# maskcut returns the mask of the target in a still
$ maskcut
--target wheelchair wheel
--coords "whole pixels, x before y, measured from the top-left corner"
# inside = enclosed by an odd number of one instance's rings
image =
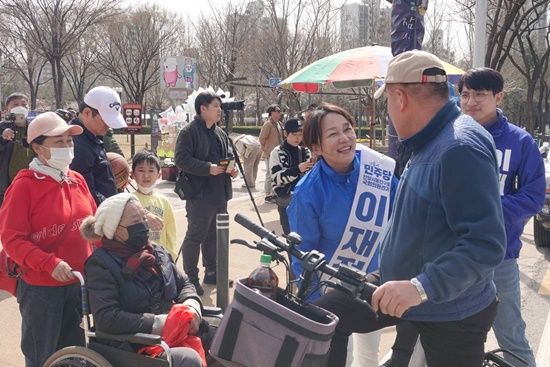
[[[49,357],[48,360],[44,363],[43,367],[114,367],[105,358],[93,350],[78,346],[71,346],[59,350]]]

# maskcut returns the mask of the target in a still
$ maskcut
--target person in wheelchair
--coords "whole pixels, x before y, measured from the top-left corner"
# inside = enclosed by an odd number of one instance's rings
[[[95,250],[85,264],[86,283],[88,287],[89,301],[96,329],[110,334],[145,333],[161,335],[169,312],[174,304],[186,304],[194,314],[189,326],[189,334],[193,335],[197,334],[201,320],[202,304],[192,283],[178,272],[172,259],[165,249],[148,240],[149,229],[145,217],[145,212],[139,201],[133,194],[122,193],[108,198],[100,204],[95,215],[85,219],[80,228],[84,237],[90,240],[100,240],[102,246]],[[202,365],[200,354],[192,348],[171,346],[172,367],[193,367]],[[126,342],[100,341],[122,349],[135,351],[140,347]]]

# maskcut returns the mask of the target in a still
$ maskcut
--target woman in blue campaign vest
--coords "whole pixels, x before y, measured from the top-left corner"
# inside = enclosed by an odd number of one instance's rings
[[[382,231],[389,217],[391,204],[398,181],[393,175],[395,163],[392,159],[361,145],[357,145],[353,117],[345,110],[337,106],[329,104],[323,104],[307,114],[304,125],[304,142],[319,159],[310,172],[297,184],[290,204],[287,210],[291,230],[301,235],[303,241],[299,248],[303,251],[318,250],[324,254],[328,263],[333,266],[341,264],[352,266],[366,272],[376,271],[378,267],[378,246]],[[354,349],[354,365],[367,367],[378,366],[377,354],[379,337],[378,333],[353,335],[353,344],[362,346]],[[299,261],[293,259],[294,274],[299,275],[302,271]],[[320,294],[318,290],[311,295],[310,300],[318,298]],[[359,337],[368,339],[358,341]]]

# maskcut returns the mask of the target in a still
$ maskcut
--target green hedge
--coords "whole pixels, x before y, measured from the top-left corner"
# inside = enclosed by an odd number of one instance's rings
[[[244,134],[256,136],[260,136],[259,135],[261,128],[261,126],[233,126],[232,132],[238,134]]]
[[[248,134],[250,135],[259,136],[261,128],[260,126],[233,126],[233,133],[242,134]],[[366,127],[361,127],[361,132],[360,136],[363,137],[370,134],[370,129]],[[381,139],[382,135],[382,127],[375,127],[375,134],[377,139]],[[358,130],[356,127],[356,134],[358,134]]]
[[[149,126],[144,126],[135,134],[138,135],[150,135],[151,133],[151,127]],[[128,134],[128,130],[126,129],[115,129],[117,130],[113,130],[113,134],[120,135],[124,135]]]

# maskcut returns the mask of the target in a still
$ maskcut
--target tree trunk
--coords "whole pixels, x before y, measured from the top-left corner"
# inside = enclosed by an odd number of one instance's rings
[[[36,109],[37,97],[37,92],[34,87],[35,86],[29,85],[30,95],[30,110],[34,110]]]
[[[56,78],[54,78],[54,85],[56,85],[57,86],[55,99],[56,101],[56,108],[63,108],[63,86],[64,78],[62,70],[62,65],[61,60],[62,59],[58,58],[55,60],[56,74]]]
[[[535,109],[534,102],[534,90],[535,86],[534,83],[528,83],[526,101],[527,115],[527,119],[525,125],[526,130],[532,135],[534,135],[534,107]]]

